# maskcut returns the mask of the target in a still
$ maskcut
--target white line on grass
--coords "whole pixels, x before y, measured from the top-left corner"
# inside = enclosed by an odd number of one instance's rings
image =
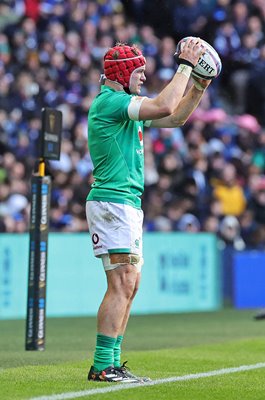
[[[29,400],[59,400],[74,399],[86,396],[92,396],[96,394],[103,394],[123,390],[142,387],[151,386],[168,383],[182,381],[187,381],[197,379],[206,378],[214,376],[229,374],[263,368],[265,368],[265,362],[249,365],[244,365],[237,367],[220,369],[211,371],[172,377],[153,380],[153,381],[143,383],[143,384],[136,383],[126,384],[110,384],[110,386],[105,386],[101,388],[90,389],[81,391],[64,393],[37,397],[32,398]]]

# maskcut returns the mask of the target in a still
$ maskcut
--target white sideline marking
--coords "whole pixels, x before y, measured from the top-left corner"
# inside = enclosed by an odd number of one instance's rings
[[[265,368],[265,362],[249,365],[244,365],[237,367],[227,368],[205,372],[198,373],[166,378],[158,379],[148,382],[141,384],[137,383],[125,384],[118,384],[112,383],[108,386],[103,388],[98,388],[80,391],[57,394],[37,397],[32,398],[29,400],[59,400],[74,399],[86,396],[92,396],[96,394],[102,394],[114,392],[129,389],[156,385],[173,382],[182,381],[187,381],[197,379],[206,378],[214,376],[229,374],[233,373]]]

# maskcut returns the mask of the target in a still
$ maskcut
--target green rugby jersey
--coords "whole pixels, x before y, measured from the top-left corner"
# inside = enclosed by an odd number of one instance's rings
[[[91,190],[87,197],[87,200],[105,201],[128,204],[136,208],[141,208],[141,196],[143,192],[144,184],[144,159],[143,136],[143,121],[133,121],[129,119],[128,112],[128,108],[132,95],[129,95],[123,91],[116,91],[107,86],[102,86],[101,91],[93,101],[89,111],[88,122],[88,145],[91,157],[94,167],[93,173],[94,179]]]

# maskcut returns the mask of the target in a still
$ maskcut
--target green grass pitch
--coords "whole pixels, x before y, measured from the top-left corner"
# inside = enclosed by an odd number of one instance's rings
[[[0,321],[0,400],[20,400],[43,396],[42,400],[51,395],[65,393],[62,399],[71,398],[110,400],[136,400],[141,399],[152,400],[265,400],[265,368],[181,381],[159,384],[152,386],[141,386],[109,393],[90,393],[78,398],[76,392],[102,388],[112,388],[114,384],[88,382],[86,379],[88,370],[91,364],[95,342],[96,326],[95,318],[56,318],[47,320],[46,329],[46,350],[42,352],[28,352],[24,351],[25,329],[25,321]],[[128,364],[135,373],[155,379],[168,378],[260,363],[265,363],[265,321],[257,321],[253,319],[254,312],[226,309],[219,312],[138,316],[131,316],[123,347],[123,360],[128,360]],[[75,397],[66,397],[68,392],[73,392]]]

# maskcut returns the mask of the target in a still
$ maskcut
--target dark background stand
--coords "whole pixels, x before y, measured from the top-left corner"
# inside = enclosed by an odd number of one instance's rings
[[[42,128],[39,139],[39,154],[38,173],[32,176],[31,185],[31,208],[29,234],[30,234],[29,253],[28,297],[27,306],[26,335],[26,350],[45,350],[45,345],[46,305],[46,291],[47,269],[49,217],[51,186],[51,180],[50,176],[45,176],[45,160],[60,160],[62,121],[62,113],[57,110],[46,108],[42,110]]]

